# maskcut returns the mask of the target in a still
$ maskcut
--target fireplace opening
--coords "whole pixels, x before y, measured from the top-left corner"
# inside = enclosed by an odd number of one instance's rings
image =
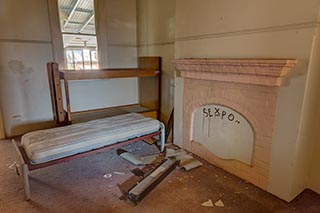
[[[197,108],[193,113],[192,119],[191,136],[190,140],[194,143],[198,143],[202,145],[218,157],[227,160],[238,160],[248,165],[252,165],[253,150],[254,144],[254,131],[247,119],[238,112],[226,106],[214,104],[208,104]]]

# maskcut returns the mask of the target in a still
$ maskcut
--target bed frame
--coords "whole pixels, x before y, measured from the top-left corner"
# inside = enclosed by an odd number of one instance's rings
[[[164,135],[161,136],[161,131],[159,131],[150,134],[135,138],[125,141],[110,145],[100,148],[88,151],[73,155],[61,158],[43,163],[37,164],[32,164],[24,150],[22,146],[21,146],[14,140],[12,140],[13,145],[15,149],[18,154],[20,162],[20,168],[17,167],[19,174],[23,174],[22,175],[24,186],[25,198],[28,202],[31,198],[30,194],[29,175],[30,171],[39,169],[47,167],[53,165],[69,161],[75,159],[103,152],[109,150],[117,148],[131,143],[143,140],[153,139],[154,137],[159,136],[163,137]]]
[[[47,64],[47,68],[48,72],[53,111],[55,120],[57,125],[67,125],[72,123],[72,115],[77,114],[82,114],[93,113],[90,111],[79,112],[75,113],[71,112],[68,82],[72,80],[103,79],[112,78],[118,78],[139,77],[140,103],[136,105],[124,106],[119,106],[120,109],[135,109],[140,106],[148,109],[139,113],[155,118],[153,117],[159,118],[160,114],[160,87],[161,83],[160,62],[160,57],[139,57],[139,68],[133,69],[107,69],[79,71],[73,71],[59,70],[57,63],[51,62]],[[24,149],[14,139],[12,142],[19,156],[21,164],[18,169],[23,178],[25,195],[25,200],[30,200],[29,172],[35,170],[71,160],[112,149],[131,143],[143,140],[147,141],[154,140],[155,137],[165,138],[164,130],[149,134],[100,148],[65,157],[39,164],[32,164],[30,160],[27,156]],[[66,105],[66,111],[63,106],[63,96],[61,86],[61,81],[64,81]],[[93,112],[99,112],[105,110],[113,110],[116,108],[111,108],[101,109]],[[149,87],[150,81],[154,87],[154,91],[150,91]]]
[[[138,64],[138,68],[107,69],[89,70],[59,70],[59,66],[57,63],[51,62],[47,64],[47,69],[48,73],[51,97],[53,114],[57,125],[64,125],[71,124],[75,118],[79,118],[79,121],[85,115],[87,116],[97,114],[100,119],[105,114],[109,117],[113,113],[118,114],[132,112],[136,112],[160,120],[160,113],[161,79],[161,57],[139,57]],[[77,81],[95,79],[110,79],[113,78],[139,78],[139,104],[127,105],[91,110],[72,112],[71,107],[69,89],[69,81]],[[62,93],[61,82],[64,82],[64,90],[65,94]],[[64,109],[63,98],[65,96],[66,104],[66,110]]]

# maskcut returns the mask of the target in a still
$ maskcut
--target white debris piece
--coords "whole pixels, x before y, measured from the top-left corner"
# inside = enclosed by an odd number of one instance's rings
[[[174,157],[182,155],[186,155],[187,154],[185,150],[181,149],[176,150],[174,149],[167,148],[166,151],[166,153],[165,158]]]
[[[224,202],[223,204],[222,200],[219,199],[217,202],[216,201],[214,205],[218,207],[224,207]]]
[[[17,168],[15,167],[19,165],[14,161],[13,163],[9,164],[7,164],[7,166],[10,170],[11,169]]]
[[[107,179],[112,177],[112,174],[107,174],[103,175],[103,177]]]
[[[179,167],[185,169],[187,171],[192,170],[190,169],[196,168],[203,165],[201,162],[191,156],[192,155],[187,154],[183,154],[183,155],[176,156],[175,158],[180,161]]]
[[[159,155],[155,155],[143,156],[133,154],[129,152],[125,152],[121,154],[120,155],[120,156],[133,164],[137,166],[140,165],[144,165],[149,164],[156,160]]]
[[[212,201],[210,198],[209,200],[202,203],[201,206],[209,207],[213,207],[214,206]]]
[[[121,175],[125,175],[125,173],[121,172],[114,172],[114,174]]]

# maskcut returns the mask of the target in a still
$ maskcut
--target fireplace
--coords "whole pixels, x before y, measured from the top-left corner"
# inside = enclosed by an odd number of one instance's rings
[[[275,119],[278,91],[284,78],[297,62],[293,59],[177,59],[173,61],[179,77],[184,78],[183,96],[182,139],[182,147],[192,152],[215,165],[256,185],[264,190],[268,190],[270,162],[275,123]]]

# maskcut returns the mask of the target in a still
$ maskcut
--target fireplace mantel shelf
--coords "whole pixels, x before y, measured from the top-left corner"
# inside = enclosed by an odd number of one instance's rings
[[[268,86],[280,86],[283,79],[296,64],[298,60],[292,59],[176,59],[172,62],[180,73],[180,77],[185,78],[208,80],[239,83],[252,84]]]

